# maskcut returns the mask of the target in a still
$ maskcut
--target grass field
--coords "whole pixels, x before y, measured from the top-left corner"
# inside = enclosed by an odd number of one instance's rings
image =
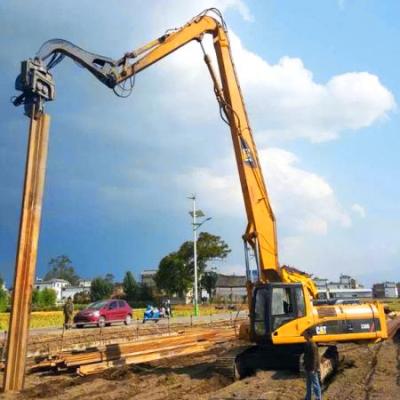
[[[30,327],[33,328],[39,328],[62,327],[64,321],[63,312],[61,311],[44,311],[40,312],[32,312],[31,316]],[[193,306],[189,305],[173,306],[173,317],[190,316],[193,312]],[[207,305],[203,306],[200,306],[200,314],[203,315],[218,314],[216,313],[226,312],[226,310],[217,310],[214,306]],[[0,313],[0,330],[7,330],[9,321],[9,313]],[[134,319],[142,319],[144,310],[143,308],[141,309],[134,309]]]
[[[396,312],[400,311],[400,299],[388,299],[383,301],[385,305],[387,305],[390,309],[392,311],[396,311]]]

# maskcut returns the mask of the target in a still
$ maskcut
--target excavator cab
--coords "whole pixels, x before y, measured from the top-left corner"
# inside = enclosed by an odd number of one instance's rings
[[[289,322],[305,316],[306,314],[306,307],[304,295],[303,285],[299,283],[268,283],[266,284],[258,285],[254,288],[253,299],[250,315],[251,325],[250,332],[252,341],[259,343],[272,343],[272,337],[281,326]]]

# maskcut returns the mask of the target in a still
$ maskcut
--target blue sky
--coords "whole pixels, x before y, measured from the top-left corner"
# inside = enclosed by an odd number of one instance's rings
[[[215,6],[223,11],[230,30],[233,52],[277,220],[281,262],[333,279],[341,273],[351,273],[366,284],[386,280],[399,280],[400,244],[398,229],[400,220],[399,191],[399,117],[396,103],[399,97],[399,53],[398,48],[400,4],[395,1],[258,1],[224,0],[120,1],[118,7],[110,7],[109,2],[3,1],[0,5],[0,272],[10,284],[13,274],[26,146],[27,118],[9,102],[20,61],[33,55],[45,40],[57,37],[65,38],[89,50],[115,58],[162,34],[168,28],[180,26],[204,8]],[[47,176],[38,259],[38,276],[45,274],[50,257],[66,254],[71,258],[79,274],[88,278],[112,271],[119,280],[128,268],[138,274],[142,269],[155,267],[163,256],[191,238],[188,193],[197,192],[199,208],[214,218],[204,227],[210,232],[221,235],[233,249],[231,257],[219,266],[220,271],[240,273],[244,271],[241,239],[246,223],[228,130],[220,120],[210,81],[197,44],[192,44],[137,76],[134,92],[127,100],[120,99],[68,59],[54,69],[58,98],[46,107],[52,118]]]

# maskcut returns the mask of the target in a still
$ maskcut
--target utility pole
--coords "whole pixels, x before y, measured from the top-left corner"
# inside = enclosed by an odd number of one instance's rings
[[[196,210],[196,196],[197,195],[193,194],[187,198],[192,200],[192,211],[188,213],[192,216],[193,238],[193,248],[194,270],[194,298],[193,296],[194,314],[195,316],[199,316],[198,290],[198,277],[197,256],[197,231],[200,226],[211,219],[211,217],[206,218],[202,222],[198,223],[196,218],[202,218],[206,215],[200,210]]]
[[[194,194],[192,198],[193,202],[193,209],[192,213],[193,217],[193,234],[194,268],[194,315],[197,316],[199,315],[198,298],[198,285],[197,264],[197,237],[196,216],[197,213],[196,208],[196,197]]]

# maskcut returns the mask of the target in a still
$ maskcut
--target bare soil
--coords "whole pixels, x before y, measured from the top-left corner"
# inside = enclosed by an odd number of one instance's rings
[[[0,395],[0,400],[43,399],[49,400],[58,399],[73,400],[92,399],[107,400],[124,399],[147,400],[177,400],[181,399],[218,400],[259,400],[263,399],[274,400],[299,400],[304,398],[305,388],[304,379],[295,374],[283,371],[260,371],[256,375],[234,383],[221,376],[213,369],[217,355],[237,344],[233,342],[218,346],[205,353],[165,360],[138,366],[131,366],[107,371],[99,376],[79,377],[71,373],[61,373],[31,374],[26,377],[25,390],[19,394]],[[327,385],[324,390],[323,400],[400,400],[400,351],[399,338],[379,344],[368,346],[349,344],[340,346],[340,352],[344,357],[338,372]]]

